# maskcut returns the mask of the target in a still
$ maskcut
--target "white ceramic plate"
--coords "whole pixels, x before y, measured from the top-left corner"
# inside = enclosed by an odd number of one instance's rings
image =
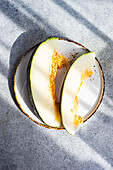
[[[43,123],[38,114],[35,114],[31,106],[31,104],[28,96],[27,81],[27,69],[29,61],[33,53],[36,49],[39,46],[37,45],[33,47],[32,47],[21,59],[17,67],[14,78],[14,91],[16,99],[21,109],[31,120],[40,125],[48,128],[57,129],[64,129],[62,128],[58,128],[50,127]],[[96,63],[94,69],[95,74],[92,77],[89,81],[88,83],[92,93],[90,93],[90,99],[96,92],[95,100],[95,104],[93,104],[93,106],[86,115],[83,115],[85,121],[96,111],[100,104],[103,96],[104,90],[104,79],[102,69],[98,60],[96,58]],[[59,38],[58,42],[59,41],[61,49],[61,53],[66,57],[70,57],[73,61],[78,57],[83,54],[89,52],[89,51],[87,48],[80,44],[76,42],[70,40],[62,39]],[[60,90],[57,90],[56,89],[58,97],[60,95],[59,91],[61,90],[62,85],[64,77],[62,77],[61,72],[63,70],[60,70],[59,75],[61,76],[57,76],[57,82],[59,82],[59,84],[57,84],[57,86]],[[84,104],[87,105],[88,105],[88,103]]]

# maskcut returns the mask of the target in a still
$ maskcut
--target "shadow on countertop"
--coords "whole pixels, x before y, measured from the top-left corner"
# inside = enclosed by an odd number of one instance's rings
[[[92,169],[92,167],[96,169],[103,169],[100,165],[90,160],[81,161],[78,157],[74,156],[67,152],[63,148],[59,147],[51,137],[46,134],[43,134],[42,127],[36,127],[33,122],[18,111],[19,110],[14,108],[0,96],[1,106],[4,102],[9,108],[9,112],[4,113],[5,118],[2,123],[0,123],[1,134],[2,138],[0,138],[0,165],[2,170],[6,170],[9,169],[13,170],[25,168],[28,169],[33,169],[38,168],[39,170],[46,169],[70,169],[74,170],[75,168],[80,169]],[[13,84],[14,73],[20,59],[24,55],[26,51],[34,45],[37,44],[48,37],[54,35],[63,35],[59,31],[54,28],[46,23],[41,17],[36,14],[30,9],[23,5],[37,21],[36,25],[31,19],[29,19],[10,3],[10,1],[4,0],[0,0],[0,11],[9,18],[19,27],[26,30],[26,31],[19,36],[14,43],[11,49],[9,65],[10,65],[8,79],[8,83],[11,94],[14,101],[15,101],[14,93],[12,88]],[[91,125],[87,124],[89,131],[81,130],[79,134],[80,138],[84,141],[99,154],[113,166],[113,155],[112,148],[113,144],[111,136],[112,136],[112,130],[113,118],[109,119],[110,115],[109,114],[107,118],[105,113],[97,112],[97,121],[92,121]],[[80,20],[80,22],[86,25],[86,27],[106,41],[112,44],[103,51],[97,56],[104,56],[101,60],[102,65],[105,73],[106,87],[107,87],[105,97],[103,102],[108,108],[112,107],[112,101],[110,105],[110,101],[105,98],[108,97],[111,101],[113,98],[112,94],[113,90],[112,81],[113,83],[112,68],[110,73],[109,71],[113,64],[113,60],[112,58],[113,50],[112,46],[113,44],[112,40],[105,35],[76,12],[70,9],[64,1],[60,3],[54,0],[58,5],[62,4],[62,8],[66,8],[71,15],[75,16],[75,19]],[[42,21],[44,30],[39,26]],[[97,124],[100,120],[101,125]],[[74,141],[70,136],[70,140]],[[76,134],[74,138],[76,141]],[[76,151],[76,144],[74,148]],[[5,72],[2,73],[6,76]],[[109,134],[107,131],[108,128]],[[108,52],[110,49],[110,53]]]
[[[0,147],[0,169],[3,170],[8,170],[29,169],[27,170],[36,169],[40,170],[51,169],[62,169],[60,170],[69,169],[73,169],[71,170],[80,169],[92,169],[92,167],[95,167],[95,169],[102,169],[102,168],[98,163],[93,160],[87,160],[87,157],[81,158],[81,154],[84,155],[84,151],[83,148],[85,149],[86,155],[90,155],[91,157],[91,153],[87,153],[87,146],[86,148],[78,143],[78,135],[72,136],[69,134],[65,135],[66,132],[62,133],[62,135],[54,130],[50,130],[48,129],[44,131],[42,127],[38,126],[30,120],[25,116],[18,111],[18,109],[13,107],[6,101],[1,97],[0,96],[0,101],[5,102],[7,106],[9,109],[7,113],[4,113],[5,117],[5,118],[0,125],[1,132],[0,137],[0,143],[2,147]],[[64,140],[68,141],[72,142],[72,148],[76,151],[76,155],[74,155],[69,152],[68,151],[71,146],[68,146],[68,142],[66,145],[67,147],[66,149],[62,147]],[[56,135],[59,139],[61,145],[57,144],[56,140],[56,136],[54,139],[50,134],[52,133],[56,133]],[[80,149],[80,154],[79,152],[78,148]],[[79,143],[82,144],[82,142]],[[82,146],[82,151],[81,149]]]

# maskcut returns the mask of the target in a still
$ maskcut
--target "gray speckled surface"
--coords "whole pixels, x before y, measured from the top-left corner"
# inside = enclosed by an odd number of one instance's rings
[[[77,170],[85,169],[87,170],[104,169],[108,170],[113,168],[113,21],[113,0],[105,1],[91,1],[55,0],[0,0],[0,170],[46,170],[44,169],[54,170],[58,169]],[[95,52],[98,59],[101,63],[104,72],[105,80],[105,94],[102,102],[99,108],[96,112],[81,128],[73,137],[64,130],[62,131],[51,130],[38,126],[22,113],[15,104],[12,98],[12,82],[13,72],[21,56],[31,47],[47,37],[54,35],[67,37],[84,45],[91,50]]]

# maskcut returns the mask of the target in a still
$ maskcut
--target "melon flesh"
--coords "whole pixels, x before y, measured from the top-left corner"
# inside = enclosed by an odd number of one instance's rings
[[[75,118],[75,115],[79,116],[83,115],[79,112],[79,110],[75,109],[78,110],[74,113],[73,111],[75,98],[77,100],[76,95],[77,97],[78,92],[79,92],[83,82],[82,82],[83,77],[85,77],[88,69],[89,71],[89,76],[91,76],[92,69],[95,62],[95,53],[93,52],[91,52],[89,53],[84,54],[77,59],[75,61],[70,68],[65,80],[62,94],[61,105],[61,111],[63,124],[66,129],[70,134],[74,135],[77,130],[79,127],[80,126],[76,126],[74,122]],[[79,102],[77,101],[76,102],[78,105],[79,108]],[[89,108],[85,110],[87,113]],[[82,110],[83,111],[84,113],[84,110]]]

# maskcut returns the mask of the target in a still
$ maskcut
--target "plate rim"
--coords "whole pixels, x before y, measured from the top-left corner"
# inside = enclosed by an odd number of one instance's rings
[[[13,84],[13,88],[15,97],[16,100],[20,110],[31,120],[37,124],[43,127],[50,129],[60,130],[64,130],[66,128],[62,127],[51,127],[45,124],[42,124],[35,120],[26,113],[22,107],[19,101],[18,100],[16,93],[16,86],[15,88],[16,84],[15,83],[16,75],[18,68],[22,60],[30,50],[33,50],[34,48],[39,46],[43,41],[39,42],[41,43],[36,44],[26,51],[22,57],[21,57],[15,70],[14,76],[13,80],[14,80]],[[92,111],[83,121],[83,123],[87,121],[96,111],[100,105],[102,101],[104,95],[105,87],[105,80],[103,70],[101,65],[98,59],[95,57],[96,60],[99,65],[99,68],[101,76],[101,81],[102,85],[100,86],[102,86],[100,95],[98,101],[96,105]],[[66,38],[62,38],[56,37],[59,39],[57,40],[62,40],[74,43],[82,47],[86,50],[88,51],[86,52],[91,52],[90,50],[83,45],[82,44],[70,39]],[[53,37],[50,37],[46,38],[46,40],[49,38],[55,38]]]

